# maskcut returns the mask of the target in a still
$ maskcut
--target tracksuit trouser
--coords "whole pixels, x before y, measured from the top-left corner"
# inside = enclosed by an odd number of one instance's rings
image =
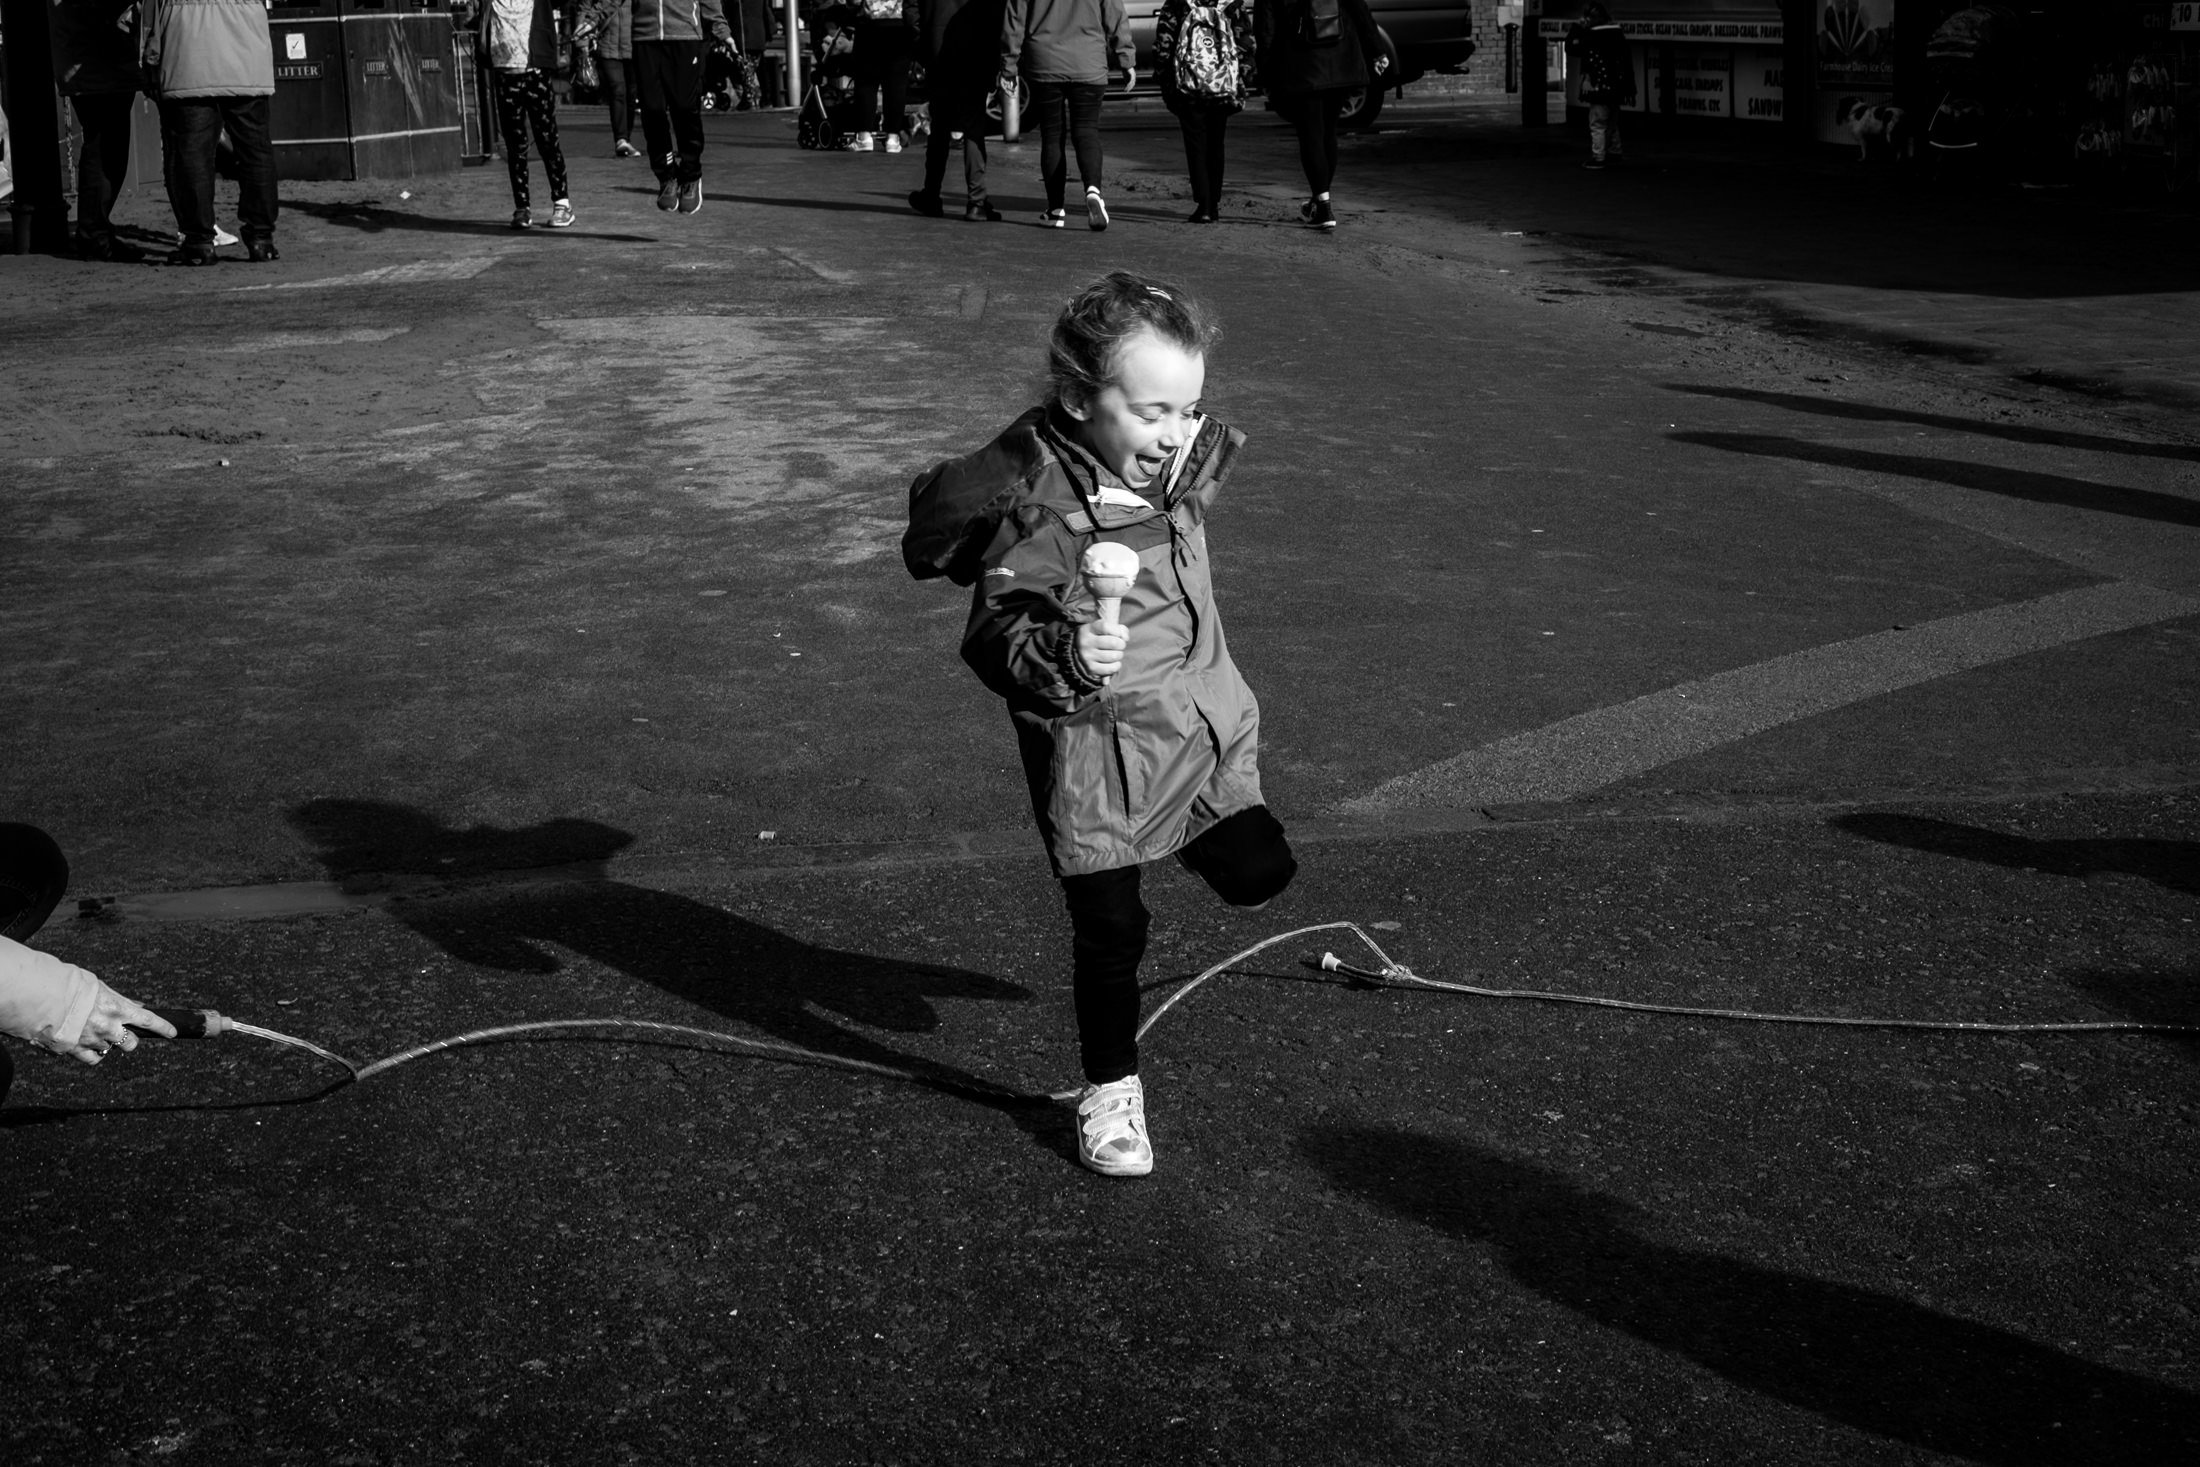
[[[635,41],[633,62],[649,161],[659,181],[674,179],[683,184],[700,181],[704,141],[702,99],[706,45],[702,40]]]

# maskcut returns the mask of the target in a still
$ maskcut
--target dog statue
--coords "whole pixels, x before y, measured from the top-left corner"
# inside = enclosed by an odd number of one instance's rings
[[[1914,158],[1914,138],[1906,110],[1890,104],[1870,103],[1858,98],[1846,98],[1837,105],[1836,121],[1845,127],[1859,145],[1859,162],[1870,162],[1876,152],[1893,160]]]

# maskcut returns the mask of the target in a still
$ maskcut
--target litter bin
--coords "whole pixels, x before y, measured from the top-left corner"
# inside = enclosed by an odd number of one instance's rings
[[[457,170],[462,162],[461,76],[450,13],[423,0],[273,0],[268,13],[276,82],[271,125],[279,175],[288,179],[350,180],[406,177]]]

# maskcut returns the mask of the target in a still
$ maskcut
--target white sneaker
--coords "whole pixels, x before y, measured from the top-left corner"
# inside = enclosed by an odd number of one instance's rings
[[[849,139],[845,146],[846,151],[865,152],[874,150],[874,142],[873,135],[867,132],[859,132],[850,135]]]
[[[1146,1176],[1152,1171],[1153,1159],[1144,1117],[1142,1087],[1136,1074],[1106,1085],[1087,1085],[1076,1106],[1080,1162],[1093,1171],[1110,1176]]]
[[[901,137],[896,133],[891,133],[884,134],[884,151],[890,154],[899,154],[903,149],[903,143]]]
[[[1103,197],[1097,187],[1087,187],[1085,200],[1088,217],[1088,227],[1095,232],[1105,231],[1109,225],[1109,217]]]

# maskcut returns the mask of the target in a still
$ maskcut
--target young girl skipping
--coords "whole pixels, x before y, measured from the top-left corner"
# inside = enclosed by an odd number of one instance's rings
[[[1229,656],[1212,589],[1203,522],[1244,436],[1200,414],[1206,354],[1220,333],[1206,309],[1180,288],[1118,271],[1078,292],[1055,323],[1050,346],[1051,395],[978,451],[932,468],[913,483],[904,561],[918,579],[942,576],[975,589],[961,654],[985,685],[1008,702],[1039,828],[1064,893],[1073,931],[1073,991],[1085,1085],[1076,1110],[1079,1160],[1101,1174],[1138,1177],[1152,1170],[1135,1036],[1141,1007],[1137,976],[1151,920],[1139,894],[1141,864],[1173,855],[1233,906],[1258,907],[1285,889],[1297,869],[1280,824],[1263,805],[1257,766],[1258,705]],[[1111,621],[1080,568],[1087,548],[1104,541],[1135,552],[1136,575],[1122,591],[1119,616]]]

